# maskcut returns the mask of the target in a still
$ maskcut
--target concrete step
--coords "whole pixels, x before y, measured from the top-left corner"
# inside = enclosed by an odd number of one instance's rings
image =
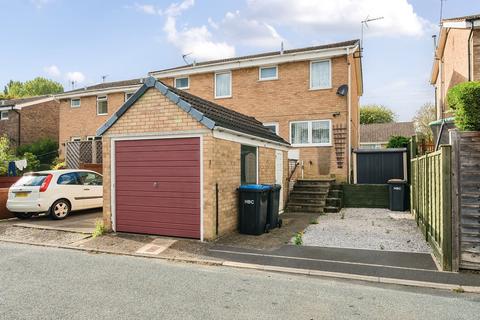
[[[321,206],[325,206],[326,202],[326,198],[310,198],[294,197],[290,197],[289,201],[293,203],[310,204],[315,204]]]
[[[322,196],[326,196],[328,195],[328,191],[313,191],[309,190],[305,191],[301,190],[294,190],[289,194],[294,195],[311,196],[318,196],[316,197]]]
[[[328,186],[321,186],[303,185],[299,185],[295,184],[293,190],[296,191],[302,191],[321,192],[328,192],[329,189]]]
[[[343,198],[343,191],[341,190],[334,190],[330,189],[329,192],[328,197],[337,198]]]
[[[325,202],[327,206],[340,207],[342,207],[342,200],[341,198],[327,197]]]
[[[293,213],[314,213],[323,214],[324,212],[324,208],[322,207],[314,207],[296,206],[288,205],[286,209],[286,212]]]

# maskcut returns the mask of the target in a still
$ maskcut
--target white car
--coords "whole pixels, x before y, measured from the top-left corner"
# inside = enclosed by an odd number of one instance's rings
[[[51,171],[43,171],[32,173],[27,173],[9,189],[7,204],[7,209],[20,219],[27,219],[33,216],[42,213],[48,213],[52,219],[64,219],[72,211],[103,207],[103,197],[102,176],[94,171],[84,170],[53,170]]]

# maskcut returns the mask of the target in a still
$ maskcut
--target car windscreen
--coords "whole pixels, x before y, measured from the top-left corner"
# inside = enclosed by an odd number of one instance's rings
[[[15,187],[19,187],[23,186],[27,187],[36,186],[41,186],[45,179],[46,179],[47,175],[26,175],[28,176],[24,176],[14,184]]]

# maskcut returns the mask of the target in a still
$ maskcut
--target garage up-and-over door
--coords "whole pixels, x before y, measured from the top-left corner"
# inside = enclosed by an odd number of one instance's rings
[[[124,140],[115,142],[115,219],[116,231],[140,233],[193,238],[200,238],[201,218],[200,138],[175,138],[170,139]]]

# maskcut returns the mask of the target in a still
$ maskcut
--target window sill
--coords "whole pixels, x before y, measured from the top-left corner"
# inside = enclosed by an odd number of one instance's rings
[[[214,99],[231,99],[232,97],[232,95],[228,96],[217,96],[219,97],[215,96]]]
[[[334,88],[332,87],[327,87],[323,88],[309,88],[309,91],[317,91],[326,90],[330,90]]]
[[[277,78],[272,78],[262,79],[258,79],[257,82],[273,81],[279,80],[278,76]]]
[[[182,87],[184,88],[180,87],[175,87],[175,89],[183,90],[187,90],[190,88],[188,87]]]
[[[97,116],[108,116],[108,113],[100,114],[97,113]]]
[[[291,147],[299,148],[308,147],[330,147],[334,146],[330,143],[328,144],[291,144]]]

